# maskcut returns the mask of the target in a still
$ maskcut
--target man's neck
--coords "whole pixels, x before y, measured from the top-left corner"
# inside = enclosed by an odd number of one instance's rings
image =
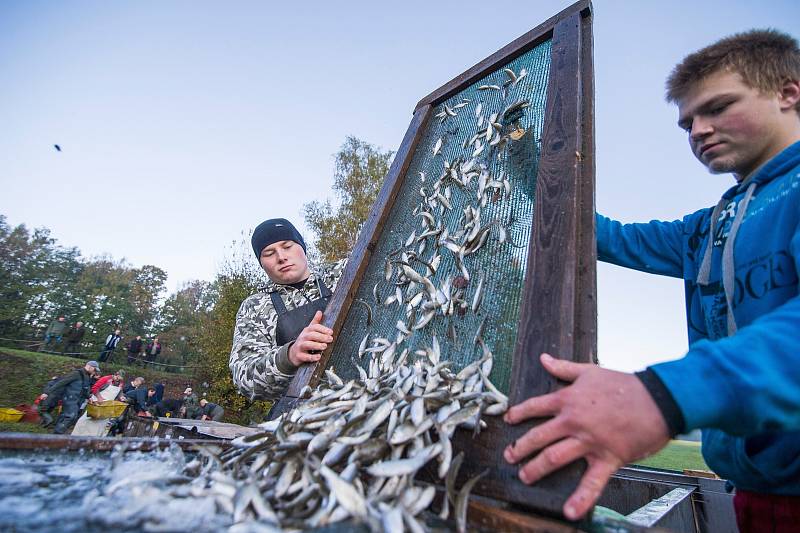
[[[778,144],[778,148],[772,150],[762,163],[756,167],[749,173],[745,174],[733,173],[738,185],[742,184],[757,174],[759,170],[785,150],[796,143],[800,142],[800,122],[796,130],[788,133],[782,142]]]

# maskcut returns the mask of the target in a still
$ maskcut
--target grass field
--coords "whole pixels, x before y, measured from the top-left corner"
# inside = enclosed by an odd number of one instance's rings
[[[673,440],[659,453],[648,458],[637,462],[638,465],[654,468],[677,471],[682,471],[686,469],[708,471],[710,470],[702,458],[699,442]]]
[[[87,360],[55,355],[0,347],[0,407],[14,407],[19,404],[32,404],[46,383],[52,376],[63,375],[73,369],[81,367]],[[102,375],[107,375],[118,369],[125,369],[128,379],[138,376],[144,376],[147,386],[161,380],[165,383],[165,397],[180,397],[186,386],[194,386],[191,376],[161,372],[136,366],[110,363],[101,363]],[[25,426],[32,426],[28,424],[0,423],[0,431],[36,431]]]
[[[50,433],[51,429],[44,429],[41,425],[37,424],[21,422],[14,423],[8,422],[0,422],[0,433],[5,432],[35,433]]]

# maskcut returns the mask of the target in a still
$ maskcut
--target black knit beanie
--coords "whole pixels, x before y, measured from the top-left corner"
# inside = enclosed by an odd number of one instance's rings
[[[277,242],[288,240],[293,241],[301,245],[305,253],[306,251],[306,245],[301,235],[291,222],[282,218],[268,219],[257,226],[252,235],[251,242],[256,258],[260,260],[261,251],[266,247]]]

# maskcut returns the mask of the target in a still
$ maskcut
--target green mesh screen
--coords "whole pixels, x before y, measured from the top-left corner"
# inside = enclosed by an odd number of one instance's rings
[[[366,368],[369,357],[354,357],[365,335],[376,338],[398,341],[396,353],[409,349],[411,361],[415,351],[432,345],[432,335],[436,335],[444,359],[451,360],[456,370],[483,356],[483,349],[475,340],[479,328],[483,328],[482,338],[495,357],[491,378],[502,391],[508,390],[533,212],[539,146],[544,117],[551,45],[548,40],[434,108],[387,220],[328,363],[341,377],[356,377],[353,359]],[[427,316],[421,302],[432,300],[431,291],[419,283],[401,285],[401,303],[394,301],[386,305],[403,279],[402,268],[403,251],[408,264],[418,274],[426,276],[437,290],[450,288],[447,300],[466,302],[439,307],[424,327],[411,329]],[[481,247],[458,262],[459,243],[474,243],[474,228],[489,234]],[[474,295],[479,285],[483,285],[481,304],[473,311]],[[432,229],[448,230],[448,240],[441,234],[423,236]],[[411,334],[399,333],[397,322],[402,320]],[[386,281],[387,257],[396,262],[390,263],[391,277]],[[414,296],[421,291],[425,293],[415,301]],[[512,70],[517,82],[504,69]],[[495,125],[488,123],[495,113]]]

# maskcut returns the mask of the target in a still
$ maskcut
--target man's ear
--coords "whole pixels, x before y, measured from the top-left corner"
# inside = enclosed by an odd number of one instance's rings
[[[784,81],[778,96],[780,108],[782,111],[795,109],[800,101],[800,80],[790,80],[788,79]]]

